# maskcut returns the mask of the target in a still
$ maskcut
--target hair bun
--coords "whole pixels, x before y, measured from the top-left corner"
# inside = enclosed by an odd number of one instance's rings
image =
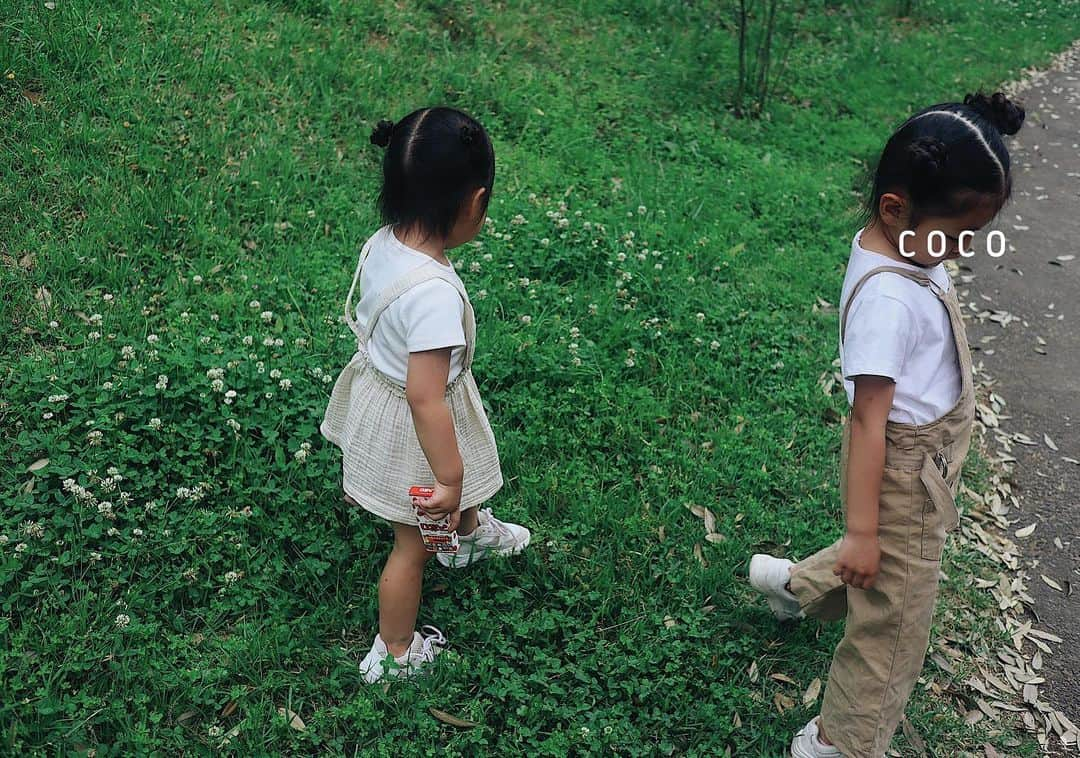
[[[370,139],[371,143],[380,147],[387,147],[390,142],[391,136],[395,126],[393,122],[384,119],[379,121],[371,134]]]
[[[1013,102],[1003,92],[997,92],[990,96],[980,92],[966,95],[964,99],[964,104],[970,107],[991,123],[1000,133],[1008,135],[1016,134],[1023,124],[1025,117],[1025,111],[1023,107]]]
[[[947,148],[941,140],[932,136],[927,136],[916,139],[908,145],[913,177],[922,181],[935,179],[944,171],[947,161]]]

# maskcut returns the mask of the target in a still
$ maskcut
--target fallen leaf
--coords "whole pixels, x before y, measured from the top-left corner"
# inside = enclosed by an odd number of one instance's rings
[[[31,472],[35,472],[44,468],[49,464],[49,458],[42,458],[29,465],[27,471]]]
[[[1058,448],[1050,436],[1044,433],[1044,442],[1050,449],[1054,451],[1058,451]]]
[[[802,701],[805,706],[811,706],[816,702],[819,696],[822,684],[820,678],[814,678],[803,695]]]
[[[287,719],[289,726],[295,730],[300,731],[306,731],[306,725],[300,717],[300,716],[291,710],[280,706],[277,711],[280,716]]]
[[[473,728],[482,725],[479,723],[463,719],[433,707],[429,707],[428,711],[434,718],[446,724],[462,728]]]
[[[237,708],[237,701],[233,700],[224,706],[219,717],[223,719],[227,718],[235,712]]]
[[[782,673],[774,673],[770,675],[770,678],[776,681],[790,684],[797,685],[795,681],[786,675]]]
[[[1058,261],[1067,262],[1074,260],[1076,256],[1071,254],[1067,255],[1061,255],[1056,258]]]
[[[908,719],[904,718],[901,725],[904,736],[921,757],[926,755],[926,743],[914,725]]]
[[[1016,529],[1015,536],[1022,539],[1031,536],[1035,530],[1037,525],[1036,523],[1033,523],[1028,526],[1017,530]]]
[[[793,699],[779,692],[777,692],[774,697],[774,704],[779,714],[782,714],[786,711],[794,708],[795,704]]]
[[[1060,592],[1064,592],[1064,590],[1060,584],[1045,575],[1040,574],[1042,581],[1053,589],[1054,589]]]

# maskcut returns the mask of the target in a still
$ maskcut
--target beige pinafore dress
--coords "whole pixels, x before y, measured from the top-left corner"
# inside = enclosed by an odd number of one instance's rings
[[[944,292],[927,276],[901,267],[879,266],[857,281],[841,317],[841,343],[849,308],[860,288],[872,276],[888,273],[903,276],[931,289],[948,310],[961,374],[962,390],[956,405],[942,417],[922,426],[887,421],[886,452],[879,504],[880,573],[872,590],[848,588],[834,573],[840,541],[797,564],[792,569],[790,586],[806,615],[830,621],[846,617],[845,634],[835,651],[821,710],[821,720],[827,737],[849,758],[881,758],[886,753],[921,671],[928,645],[946,533],[959,527],[959,516],[955,503],[962,467],[970,445],[975,406],[971,359],[955,286]],[[850,421],[845,425],[841,455],[841,494],[845,508],[850,436]]]
[[[374,367],[365,347],[385,309],[411,288],[433,279],[443,279],[456,288],[464,303],[465,354],[461,373],[447,385],[445,399],[450,410],[464,469],[460,509],[476,506],[491,498],[504,484],[496,443],[471,370],[475,351],[475,315],[467,294],[459,283],[433,265],[421,264],[382,291],[368,323],[362,331],[355,319],[351,302],[370,248],[370,241],[362,250],[345,304],[345,318],[358,339],[358,350],[336,380],[320,430],[325,438],[339,447],[343,455],[343,491],[361,507],[389,521],[410,524],[417,523],[407,492],[412,485],[431,486],[436,481],[417,437],[405,389]]]

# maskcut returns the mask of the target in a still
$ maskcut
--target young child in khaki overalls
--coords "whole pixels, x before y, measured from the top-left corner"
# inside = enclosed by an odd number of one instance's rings
[[[777,618],[846,619],[845,634],[834,654],[820,715],[796,734],[790,750],[793,758],[879,758],[885,754],[918,678],[927,649],[946,533],[959,525],[954,499],[970,440],[975,406],[970,356],[960,306],[942,258],[959,258],[971,233],[991,222],[1011,194],[1010,158],[1001,135],[1015,133],[1023,123],[1024,111],[999,93],[991,97],[969,94],[962,103],[937,104],[909,118],[889,139],[878,162],[865,227],[854,238],[841,298],[840,347],[842,368],[851,411],[844,430],[841,452],[841,493],[847,518],[844,538],[799,563],[756,554],[750,565],[750,584],[765,595]]]

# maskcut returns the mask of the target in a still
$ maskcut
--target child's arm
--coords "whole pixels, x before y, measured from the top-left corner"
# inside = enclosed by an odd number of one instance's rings
[[[436,479],[434,495],[430,499],[418,502],[425,514],[438,519],[450,515],[450,530],[456,529],[460,516],[459,509],[463,476],[463,467],[450,410],[445,401],[452,348],[410,353],[406,379],[406,393],[418,439]]]
[[[842,543],[834,573],[851,587],[868,589],[874,585],[880,566],[880,548],[878,540],[879,516],[879,498],[885,460],[885,429],[895,392],[895,384],[891,379],[877,376],[859,376],[854,379],[855,393],[851,417],[846,500],[847,504],[846,533]]]

